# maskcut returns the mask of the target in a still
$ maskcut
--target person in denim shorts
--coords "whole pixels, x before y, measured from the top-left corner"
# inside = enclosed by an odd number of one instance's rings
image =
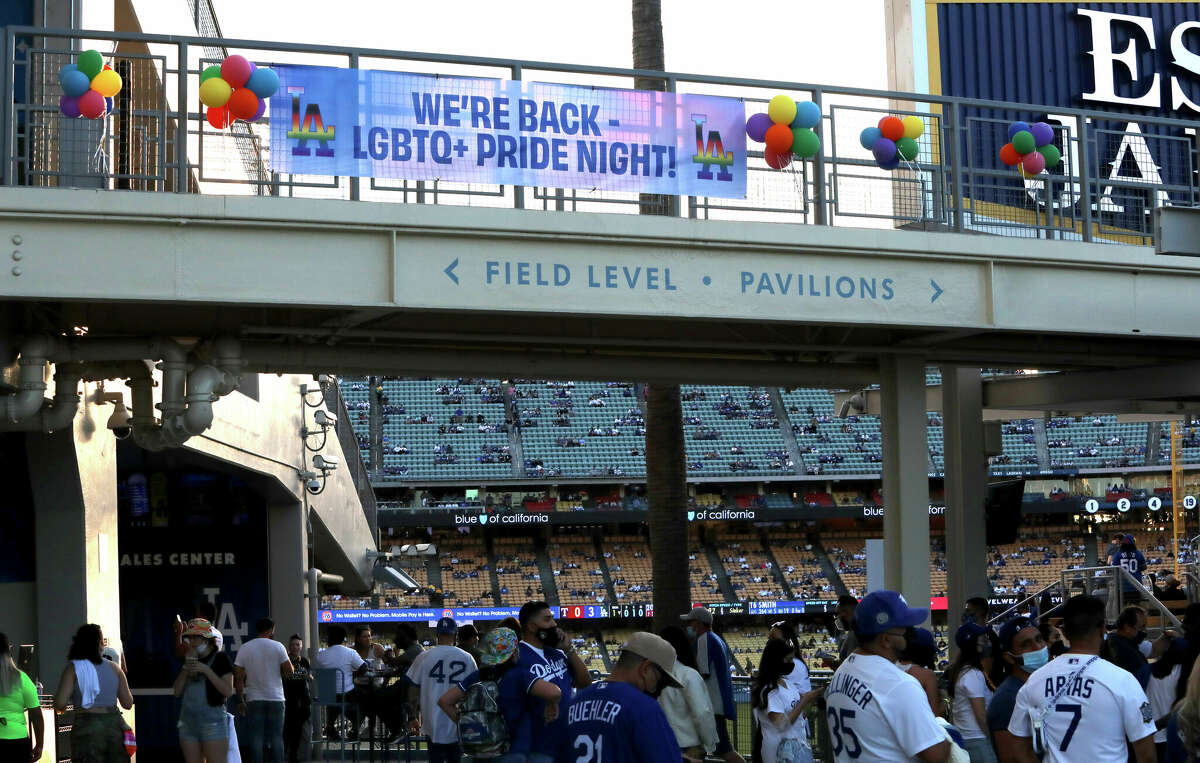
[[[227,759],[229,742],[225,702],[233,693],[233,665],[227,654],[217,650],[214,629],[209,621],[202,619],[190,620],[182,636],[187,649],[184,666],[174,683],[174,695],[181,698],[181,711],[178,723],[178,731],[182,752],[187,763],[223,763]]]

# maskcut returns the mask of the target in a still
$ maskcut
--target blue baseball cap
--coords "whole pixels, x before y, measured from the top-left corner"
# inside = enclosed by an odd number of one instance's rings
[[[456,621],[450,617],[443,617],[437,622],[436,631],[438,634],[449,635],[456,635],[458,631],[458,627]]]
[[[1012,647],[1012,641],[1020,631],[1026,628],[1038,628],[1037,623],[1029,617],[1021,616],[1017,616],[1007,621],[999,630],[999,640],[1002,651],[1011,651]]]
[[[925,628],[917,627],[913,629],[910,646],[922,646],[936,650],[936,641],[932,632]]]
[[[956,632],[955,641],[959,648],[965,648],[966,645],[974,641],[979,637],[989,633],[989,629],[974,622],[970,622],[961,626]]]
[[[923,623],[928,618],[929,608],[910,608],[900,593],[887,590],[879,590],[870,593],[859,602],[854,618],[854,630],[864,635],[874,635],[895,628],[905,628]]]

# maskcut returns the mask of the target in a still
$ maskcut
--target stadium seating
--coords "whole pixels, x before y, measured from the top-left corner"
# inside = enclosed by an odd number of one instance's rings
[[[595,573],[600,571],[591,537],[565,536],[554,536],[548,543],[547,552],[554,572],[558,597],[561,605],[586,604],[595,604],[608,600],[603,577]]]
[[[652,559],[648,543],[644,537],[636,535],[617,535],[604,538],[602,547],[618,601],[623,604],[647,604],[651,602]]]
[[[761,540],[757,535],[719,530],[715,542],[716,548],[738,599],[786,600],[785,592],[775,579],[774,564],[762,546]]]
[[[536,555],[528,539],[515,537],[496,537],[494,541],[494,551],[498,581],[500,586],[500,604],[511,606],[519,606],[528,601],[544,598],[543,587]]]
[[[491,585],[486,546],[482,538],[451,532],[444,532],[434,536],[434,541],[438,549],[445,603],[456,606],[489,606],[495,604]]]
[[[788,424],[777,419],[768,391],[761,387],[723,386],[682,386],[681,391],[688,473],[697,477],[748,476],[776,477],[796,474],[789,450],[779,427]]]
[[[645,477],[645,442],[642,404],[634,384],[613,382],[554,382],[521,380],[514,385],[525,462],[524,473],[530,477]]]
[[[1086,554],[1083,539],[1076,528],[1068,526],[1043,526],[1023,529],[1016,543],[989,547],[989,580],[996,594],[1026,593],[1031,594],[1051,583],[1060,580],[1062,571],[1086,566]]]
[[[795,597],[807,599],[834,598],[837,594],[834,582],[828,579],[806,537],[801,533],[776,531],[771,533],[771,549]]]

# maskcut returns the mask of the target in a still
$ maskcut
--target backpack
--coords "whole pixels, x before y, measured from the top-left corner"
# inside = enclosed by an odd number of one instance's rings
[[[481,681],[469,687],[459,705],[460,716],[458,724],[459,737],[463,752],[476,757],[496,757],[507,752],[509,747],[509,736],[507,726],[500,709],[498,683],[494,681]]]

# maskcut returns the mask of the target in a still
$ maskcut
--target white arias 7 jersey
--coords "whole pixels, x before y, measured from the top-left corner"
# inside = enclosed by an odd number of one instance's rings
[[[945,733],[934,718],[924,691],[917,680],[881,657],[853,652],[836,671],[825,693],[832,750],[837,763],[892,763],[914,759],[917,754],[944,741]]]
[[[1124,763],[1127,759],[1126,740],[1136,741],[1155,733],[1155,726],[1149,702],[1140,685],[1132,674],[1102,659],[1087,663],[1093,658],[1089,655],[1067,653],[1058,657],[1033,673],[1018,693],[1008,731],[1017,737],[1033,737],[1032,720],[1041,717],[1045,749],[1044,763]],[[1086,665],[1083,672],[1071,677]]]

